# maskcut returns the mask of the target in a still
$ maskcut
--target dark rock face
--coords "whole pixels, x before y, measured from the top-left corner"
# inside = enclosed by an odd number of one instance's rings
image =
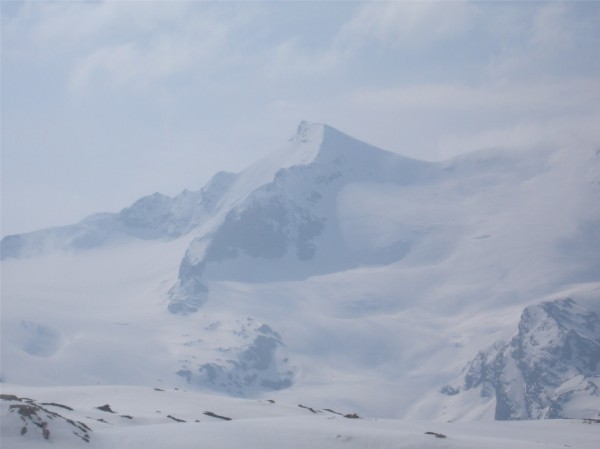
[[[241,252],[251,257],[269,259],[273,259],[284,256],[290,245],[294,246],[297,257],[301,260],[306,260],[313,257],[316,249],[311,240],[319,234],[323,227],[323,222],[306,211],[290,202],[285,202],[282,198],[272,197],[262,201],[254,201],[240,211],[235,210],[229,213],[223,224],[215,234],[207,253],[206,260],[219,262],[231,258],[235,258]]]
[[[170,301],[168,307],[169,312],[176,314],[185,315],[196,312],[206,300],[208,295],[208,288],[200,281],[200,275],[189,275],[185,277],[180,277],[180,281],[170,289],[169,294]]]
[[[481,397],[496,397],[495,418],[499,420],[553,418],[571,418],[568,411],[570,403],[579,399],[592,397],[597,398],[596,403],[600,403],[600,320],[597,313],[584,304],[568,298],[527,307],[522,314],[517,333],[509,343],[498,343],[488,350],[479,352],[469,365],[464,380],[464,390],[481,387]],[[597,415],[600,410],[588,411]]]

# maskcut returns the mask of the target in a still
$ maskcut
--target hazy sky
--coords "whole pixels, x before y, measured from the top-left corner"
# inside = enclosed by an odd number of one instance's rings
[[[1,129],[2,235],[76,222],[92,212],[117,211],[142,196],[157,191],[172,195],[186,188],[197,190],[218,170],[238,171],[288,140],[301,120],[324,122],[372,144],[415,158],[437,160],[478,148],[583,142],[600,144],[600,2],[392,2],[114,2],[10,2],[2,0]]]

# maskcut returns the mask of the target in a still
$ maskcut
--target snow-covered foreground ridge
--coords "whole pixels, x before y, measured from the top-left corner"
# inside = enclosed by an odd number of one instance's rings
[[[303,122],[294,136],[279,149],[238,174],[219,173],[200,191],[185,191],[172,198],[157,193],[141,199],[117,214],[97,214],[73,225],[3,238],[2,243],[2,383],[67,388],[101,385],[177,388],[226,396],[356,412],[362,416],[449,421],[600,417],[600,149],[577,146],[481,151],[442,162],[427,162],[406,158],[360,142],[328,126]]]
[[[385,448],[507,449],[562,448],[595,449],[600,438],[600,420],[559,420],[547,421],[438,423],[367,418],[330,409],[321,410],[302,404],[280,404],[272,400],[248,400],[156,388],[125,387],[37,388],[3,384],[1,404],[2,416],[2,447],[13,448],[41,448],[56,444],[63,448],[126,448],[161,449],[167,447],[188,448],[209,447],[214,449],[239,447],[262,448],[362,448],[369,447]]]

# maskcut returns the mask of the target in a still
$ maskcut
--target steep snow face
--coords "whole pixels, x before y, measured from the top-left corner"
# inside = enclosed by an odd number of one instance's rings
[[[313,162],[320,149],[325,129],[325,125],[313,125],[303,120],[299,126],[296,134],[282,147],[261,159],[242,172],[223,200],[224,207],[228,208],[245,199],[249,194],[262,185],[272,182],[276,174],[279,170],[295,166],[307,165]]]
[[[468,366],[464,379],[463,390],[479,390],[482,400],[495,400],[495,418],[500,420],[515,419],[570,418],[585,416],[600,416],[600,411],[597,406],[600,402],[600,320],[598,314],[591,307],[598,308],[598,299],[593,300],[590,305],[567,298],[527,307],[522,313],[517,333],[508,344],[499,342],[492,347],[479,353]],[[451,393],[457,394],[459,390],[453,387]],[[586,408],[589,403],[594,404],[591,409]]]
[[[304,279],[309,276],[346,270],[364,264],[382,264],[399,260],[407,252],[407,243],[401,240],[391,242],[387,245],[356,249],[353,241],[345,240],[338,214],[338,197],[344,187],[353,183],[370,182],[406,185],[430,182],[439,174],[435,165],[409,159],[376,148],[356,140],[326,125],[313,125],[303,122],[288,145],[243,172],[224,199],[224,206],[233,205],[212,233],[199,237],[190,247],[181,265],[178,283],[170,293],[170,311],[187,313],[195,311],[206,299],[206,288],[201,286],[205,280],[230,280],[246,282],[261,282]]]

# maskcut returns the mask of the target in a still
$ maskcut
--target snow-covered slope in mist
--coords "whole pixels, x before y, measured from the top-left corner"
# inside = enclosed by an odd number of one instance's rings
[[[485,150],[437,163],[413,160],[364,144],[330,127],[302,122],[296,135],[280,149],[237,175],[219,174],[199,193],[185,192],[171,199],[158,195],[144,198],[119,214],[99,216],[93,229],[103,237],[85,245],[74,244],[83,224],[7,238],[2,242],[2,382],[41,386],[130,385],[210,391],[233,396],[307,404],[320,409],[350,410],[366,416],[451,420],[562,417],[598,418],[599,335],[585,326],[597,318],[600,283],[600,151],[587,147],[534,148],[527,151]],[[548,313],[555,303],[562,313]]]
[[[23,258],[55,253],[80,251],[123,242],[134,239],[159,239],[166,240],[180,237],[201,224],[213,213],[218,202],[237,176],[231,173],[221,172],[215,175],[204,188],[197,192],[186,190],[172,198],[158,193],[141,198],[129,207],[117,213],[99,213],[86,218],[77,224],[31,232],[24,234],[7,236],[1,240],[1,259]]]

